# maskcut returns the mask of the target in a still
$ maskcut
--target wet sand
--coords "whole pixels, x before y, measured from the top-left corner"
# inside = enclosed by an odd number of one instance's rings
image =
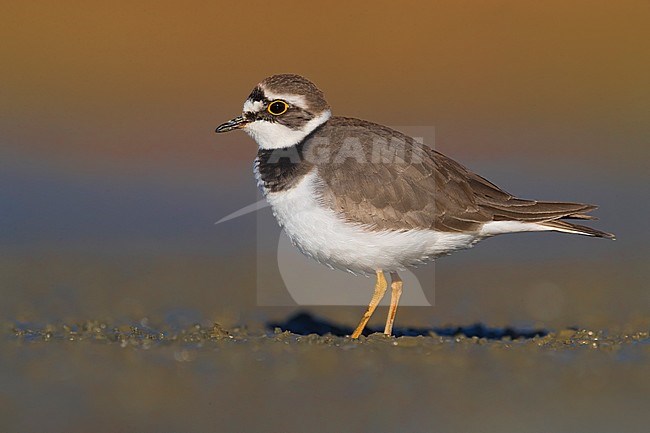
[[[444,283],[436,307],[403,309],[398,314],[397,338],[373,333],[356,341],[344,336],[359,318],[360,308],[261,308],[254,306],[254,289],[235,265],[221,266],[212,258],[186,260],[166,258],[117,260],[45,256],[28,262],[23,258],[3,259],[1,266],[4,292],[0,366],[0,427],[6,432],[57,431],[64,432],[346,431],[617,432],[645,431],[650,420],[646,405],[650,391],[650,340],[643,287],[631,287],[626,292],[596,291],[578,285],[565,301],[563,313],[546,321],[527,322],[521,318],[531,314],[493,286],[490,298],[453,289],[456,277],[440,275]],[[205,291],[218,278],[229,274],[232,290]],[[379,309],[369,331],[380,329],[385,309]],[[627,272],[644,278],[637,264]]]
[[[7,431],[109,431],[440,431],[643,431],[648,421],[647,407],[650,342],[648,332],[609,334],[595,330],[564,330],[541,337],[491,339],[459,335],[443,337],[437,335],[391,338],[376,333],[356,341],[346,337],[294,334],[288,331],[252,332],[241,328],[203,327],[198,325],[178,331],[150,326],[114,326],[97,321],[74,325],[13,328],[3,346],[4,359],[2,371],[15,373],[5,379],[5,399],[3,421]]]

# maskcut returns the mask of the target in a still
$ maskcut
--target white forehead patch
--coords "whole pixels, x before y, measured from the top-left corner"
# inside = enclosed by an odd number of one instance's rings
[[[243,108],[243,112],[257,112],[262,110],[265,104],[261,101],[252,101],[249,99],[247,99],[244,104]]]

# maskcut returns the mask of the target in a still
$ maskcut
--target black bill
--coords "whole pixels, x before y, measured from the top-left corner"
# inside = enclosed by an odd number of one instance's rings
[[[215,131],[217,133],[227,132],[232,130],[239,129],[245,126],[250,121],[241,116],[240,116],[233,119],[218,126]]]

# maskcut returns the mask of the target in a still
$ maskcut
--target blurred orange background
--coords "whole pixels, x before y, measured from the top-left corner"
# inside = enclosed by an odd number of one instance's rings
[[[609,170],[644,169],[650,135],[650,57],[648,53],[650,6],[646,1],[475,2],[471,1],[401,3],[386,1],[367,3],[339,2],[322,6],[300,2],[109,2],[55,2],[4,2],[0,7],[0,126],[3,157],[39,159],[69,170],[83,169],[134,170],[164,165],[196,169],[196,165],[214,168],[253,158],[255,145],[245,136],[215,137],[212,131],[217,124],[237,114],[250,89],[265,76],[288,71],[308,76],[325,91],[336,114],[365,118],[390,125],[436,125],[438,147],[461,159],[467,156],[490,158],[557,158]]]

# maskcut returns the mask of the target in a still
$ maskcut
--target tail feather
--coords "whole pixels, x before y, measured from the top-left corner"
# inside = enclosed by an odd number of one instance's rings
[[[521,199],[516,202],[511,204],[509,199],[509,201],[499,203],[493,202],[486,202],[481,204],[482,208],[487,210],[492,214],[494,221],[511,220],[526,222],[543,222],[556,219],[565,218],[588,219],[593,218],[585,214],[597,208],[596,206],[592,205],[576,203],[526,201],[529,203],[523,204]]]
[[[577,234],[610,239],[615,240],[615,235],[610,233],[594,229],[590,227],[564,221],[555,220],[543,223],[542,225],[558,231]]]
[[[568,219],[591,220],[597,219],[587,213],[597,208],[596,205],[565,202],[545,202],[513,198],[506,200],[501,200],[484,197],[480,207],[488,211],[492,216],[493,221],[513,221],[538,224],[549,229],[564,232],[611,239],[615,239],[613,234],[601,231],[577,224],[564,221]]]
[[[549,202],[521,199],[501,189],[486,179],[460,167],[466,172],[470,188],[473,192],[479,207],[483,214],[493,221],[484,224],[482,229],[483,233],[489,235],[520,231],[552,230],[604,238],[615,239],[614,235],[588,227],[565,221],[567,219],[590,220],[597,219],[587,213],[597,209],[596,205],[567,202]]]
[[[568,216],[562,218],[567,219],[571,219],[590,220],[598,220],[598,217],[590,215],[584,214],[575,214]]]

